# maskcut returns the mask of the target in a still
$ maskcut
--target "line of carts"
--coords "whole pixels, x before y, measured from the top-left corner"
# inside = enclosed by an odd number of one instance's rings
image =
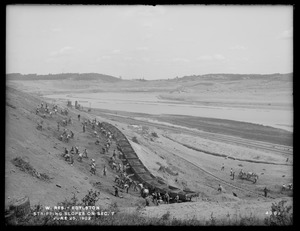
[[[163,180],[158,179],[153,175],[150,172],[142,163],[133,149],[125,135],[118,129],[114,126],[105,122],[100,123],[104,128],[106,130],[110,131],[113,135],[115,139],[117,144],[117,148],[123,153],[126,160],[129,164],[131,168],[130,169],[139,182],[143,183],[147,188],[154,189],[159,192],[163,194],[167,192],[173,198],[177,195],[179,196],[179,200],[183,202],[190,201],[192,197],[198,197],[200,194],[193,191],[183,190],[176,187],[171,186],[162,181]]]

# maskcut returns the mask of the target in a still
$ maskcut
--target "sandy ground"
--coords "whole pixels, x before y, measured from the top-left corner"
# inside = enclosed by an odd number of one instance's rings
[[[130,142],[145,165],[154,175],[163,179],[169,184],[184,189],[188,189],[199,192],[200,196],[189,203],[156,206],[152,205],[141,212],[148,216],[159,216],[170,210],[172,216],[180,218],[190,218],[195,215],[198,219],[209,219],[212,212],[216,218],[222,218],[229,213],[231,217],[252,213],[264,216],[271,203],[277,200],[286,199],[292,203],[292,192],[281,192],[281,184],[293,182],[292,163],[292,154],[289,163],[284,163],[287,155],[283,150],[274,152],[269,149],[262,147],[255,149],[244,144],[239,144],[217,141],[208,136],[199,135],[189,128],[185,130],[147,120],[134,119],[137,115],[128,116],[120,115],[113,116],[93,109],[91,113],[81,111],[82,118],[96,118],[101,121],[109,122],[119,128],[130,139],[135,136],[140,144]],[[56,122],[64,118],[61,114],[51,118],[44,119],[46,130],[40,131],[34,127],[41,118],[35,114],[35,107],[41,103],[42,97],[37,98],[33,96],[37,90],[42,92],[43,85],[46,93],[51,91],[51,85],[36,84],[31,86],[27,81],[26,92],[31,91],[31,95],[7,87],[6,148],[5,189],[5,204],[8,205],[12,199],[25,195],[29,196],[32,204],[54,205],[58,202],[71,197],[73,192],[81,198],[92,188],[101,190],[101,199],[97,202],[103,206],[108,206],[115,202],[125,211],[129,211],[137,205],[143,205],[144,201],[137,193],[132,191],[128,194],[121,192],[124,198],[117,198],[112,195],[113,189],[115,172],[109,168],[107,177],[102,176],[101,170],[114,150],[114,144],[109,153],[105,155],[99,154],[99,147],[94,144],[95,139],[91,130],[83,134],[80,122],[76,120],[78,111],[70,108],[70,114],[74,122],[69,128],[73,130],[76,138],[67,144],[57,140]],[[65,162],[60,156],[64,147],[69,147],[76,145],[87,148],[91,159],[95,157],[98,169],[96,176],[89,174],[89,160],[85,160],[81,163],[77,162],[72,166]],[[10,162],[15,156],[20,156],[27,160],[39,172],[48,174],[52,178],[51,183],[44,182],[21,171]],[[230,176],[230,167],[237,173],[242,168],[246,171],[251,171],[259,174],[259,179],[257,183],[237,178],[233,179]],[[265,186],[270,190],[269,197],[265,198],[262,193]],[[217,188],[220,183],[227,191],[223,193],[217,192]],[[60,106],[65,107],[65,101],[56,100]],[[270,163],[254,163],[247,160],[265,161]],[[223,155],[240,159],[238,161],[230,158],[225,159]],[[100,187],[92,186],[95,182],[100,182]],[[220,170],[223,162],[225,166],[225,171]],[[248,140],[252,143],[259,142],[254,140]],[[168,171],[162,170],[161,166],[165,167]],[[237,197],[233,196],[232,192],[237,193]],[[18,87],[23,90],[25,85]],[[158,136],[153,136],[154,131]],[[49,99],[49,103],[54,101]]]

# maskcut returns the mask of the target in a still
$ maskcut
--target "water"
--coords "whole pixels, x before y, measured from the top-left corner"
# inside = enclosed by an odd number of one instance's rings
[[[45,97],[53,99],[66,101],[67,99],[72,101],[72,105],[77,100],[82,106],[102,109],[151,114],[167,114],[184,115],[222,119],[225,119],[258,124],[268,126],[279,128],[289,131],[293,131],[293,110],[274,110],[246,108],[226,107],[203,106],[192,104],[181,104],[174,102],[157,99],[155,94],[141,93],[92,93],[90,94],[65,94],[45,95]]]

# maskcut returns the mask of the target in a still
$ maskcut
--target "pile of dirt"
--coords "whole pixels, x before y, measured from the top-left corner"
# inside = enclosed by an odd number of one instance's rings
[[[170,168],[162,166],[159,166],[161,167],[157,170],[163,172],[167,172],[169,174],[173,176],[178,176],[178,172],[176,172],[176,173],[171,170]]]

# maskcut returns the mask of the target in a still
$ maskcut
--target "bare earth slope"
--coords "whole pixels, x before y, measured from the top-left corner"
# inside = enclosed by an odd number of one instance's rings
[[[200,197],[191,203],[157,206],[152,205],[141,213],[145,215],[154,215],[163,214],[167,211],[172,211],[172,216],[183,218],[191,218],[195,215],[200,219],[207,219],[212,212],[221,218],[227,211],[234,214],[241,214],[249,207],[253,211],[264,211],[274,200],[288,199],[291,203],[293,193],[281,191],[281,185],[292,182],[293,178],[292,151],[291,143],[285,143],[289,150],[281,150],[270,144],[268,148],[249,136],[237,144],[233,138],[227,134],[220,134],[214,129],[214,135],[196,131],[195,126],[177,122],[186,129],[175,127],[174,116],[168,119],[167,115],[161,122],[174,123],[174,126],[153,121],[145,115],[129,113],[120,113],[116,114],[106,110],[78,111],[70,108],[70,114],[74,124],[66,126],[75,133],[75,138],[67,143],[58,140],[57,121],[68,118],[60,114],[55,115],[51,118],[43,119],[34,113],[36,106],[43,102],[47,101],[7,86],[6,117],[6,154],[5,183],[5,202],[7,206],[11,200],[24,195],[28,195],[32,204],[39,203],[50,206],[69,198],[75,193],[80,198],[87,194],[87,190],[93,188],[101,191],[99,204],[106,206],[116,202],[123,211],[129,211],[136,206],[145,203],[138,193],[130,190],[128,194],[121,192],[122,198],[117,198],[112,195],[114,182],[115,171],[109,168],[107,176],[103,176],[102,171],[104,164],[108,165],[108,160],[116,146],[115,142],[107,155],[99,154],[100,147],[94,144],[95,139],[90,128],[83,134],[81,124],[77,119],[78,112],[85,119],[95,119],[111,123],[120,129],[129,139],[136,137],[139,143],[132,142],[132,146],[148,169],[156,176],[175,186],[199,192]],[[82,163],[75,160],[73,167],[61,157],[64,147],[70,148],[72,146],[79,146],[81,150],[87,147],[89,159],[84,159]],[[50,179],[49,183],[22,171],[11,162],[16,157],[20,157],[29,163],[37,172],[46,174]],[[259,181],[255,184],[250,181],[239,179],[237,173],[242,168],[246,171],[251,171],[259,174]],[[96,160],[97,172],[95,176],[90,174],[89,162],[92,157]],[[37,122],[43,120],[44,127],[42,131],[36,129]],[[265,186],[269,189],[269,197],[265,198],[262,193]],[[226,192],[220,193],[216,190],[220,183],[225,188]],[[230,167],[236,172],[236,176],[233,180],[229,174]],[[251,159],[271,163],[261,163],[245,161]],[[280,137],[281,131],[274,130],[274,135]],[[229,126],[223,121],[219,121],[220,126]],[[57,99],[60,108],[66,107]],[[223,162],[225,166],[225,171],[220,171]],[[101,137],[101,146],[106,141]],[[151,118],[159,121],[159,116]],[[233,196],[232,192],[237,193],[237,197]],[[250,130],[255,128],[248,124]],[[48,100],[49,105],[54,100]],[[284,161],[289,156],[289,162]],[[252,142],[252,146],[246,145]],[[190,124],[194,121],[189,119]],[[229,156],[234,158],[224,158]]]

